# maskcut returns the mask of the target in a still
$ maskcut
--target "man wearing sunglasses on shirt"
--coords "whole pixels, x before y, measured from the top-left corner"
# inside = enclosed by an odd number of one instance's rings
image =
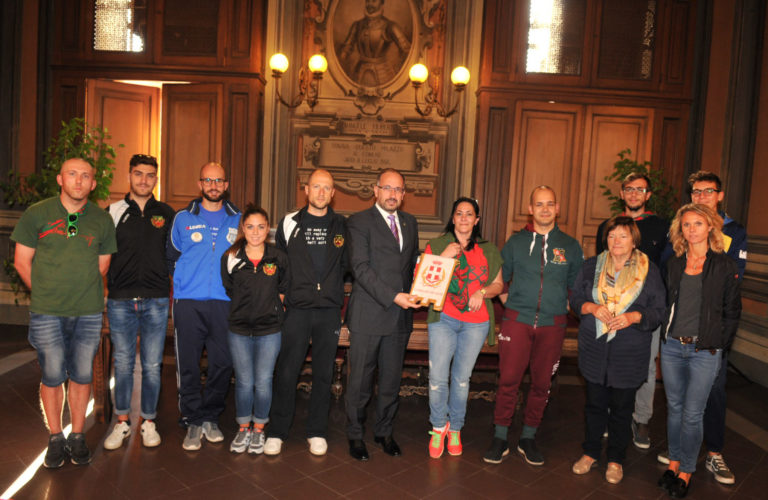
[[[24,212],[10,237],[15,243],[15,267],[21,279],[31,291],[29,341],[36,350],[42,374],[40,395],[44,416],[50,433],[48,447],[43,464],[47,468],[60,468],[68,458],[76,465],[85,465],[91,461],[91,453],[85,441],[84,428],[87,406],[91,390],[93,360],[99,345],[104,305],[103,275],[107,272],[111,256],[117,249],[114,226],[108,214],[87,198],[96,186],[94,167],[85,159],[71,158],[62,164],[57,180],[62,189],[60,195],[34,204]],[[70,409],[72,432],[65,438],[62,432],[62,414],[65,397]]]
[[[175,335],[179,405],[187,433],[182,445],[186,451],[200,450],[202,437],[211,442],[221,442],[225,438],[218,426],[218,418],[223,411],[232,373],[232,363],[228,341],[228,320],[230,300],[222,284],[220,268],[221,256],[235,242],[241,211],[225,198],[228,185],[224,168],[220,164],[212,162],[201,167],[199,185],[202,195],[176,214],[169,235],[167,254],[173,276],[173,316]],[[207,354],[207,373],[205,387],[200,383],[200,360],[204,348]]]
[[[109,268],[107,310],[115,363],[115,380],[114,393],[117,422],[103,444],[105,449],[112,450],[119,448],[131,432],[130,414],[138,336],[141,367],[141,391],[140,414],[142,421],[140,428],[143,445],[147,447],[159,446],[161,439],[154,422],[161,385],[161,366],[167,330],[170,286],[170,279],[165,253],[167,234],[175,213],[170,206],[155,199],[152,192],[158,181],[158,164],[154,157],[137,153],[130,158],[128,177],[130,189],[125,198],[110,205],[108,212],[113,218],[117,233],[118,251],[113,257]]]

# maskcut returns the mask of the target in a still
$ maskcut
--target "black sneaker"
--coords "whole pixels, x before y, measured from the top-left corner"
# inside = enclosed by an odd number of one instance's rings
[[[86,465],[90,463],[92,458],[90,451],[87,446],[84,433],[70,433],[67,439],[67,446],[72,463],[76,465]]]
[[[523,457],[527,463],[531,465],[540,466],[544,464],[544,457],[538,449],[534,439],[528,438],[519,439],[517,450]]]
[[[62,433],[58,433],[50,436],[47,451],[43,463],[44,467],[50,469],[60,468],[64,463],[68,456],[66,444],[66,440]]]
[[[484,456],[483,460],[488,463],[497,464],[501,463],[502,459],[509,454],[508,442],[495,436],[489,449]]]

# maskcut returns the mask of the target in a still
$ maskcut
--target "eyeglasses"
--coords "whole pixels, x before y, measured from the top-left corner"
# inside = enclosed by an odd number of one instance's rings
[[[641,194],[644,194],[650,190],[647,188],[642,188],[638,187],[638,188],[628,186],[623,188],[622,187],[623,192],[627,194],[633,194],[631,193],[637,192]]]
[[[217,185],[221,185],[226,182],[226,179],[220,178],[201,178],[200,180],[205,186],[209,186],[214,183]]]
[[[394,187],[387,185],[383,186],[379,185],[377,185],[378,188],[384,190],[384,191],[393,192],[397,194],[401,194],[404,193],[405,189],[404,187]]]
[[[720,190],[715,188],[707,188],[703,189],[693,189],[691,192],[692,196],[698,196],[707,195],[707,196],[720,192]]]
[[[68,214],[67,223],[67,238],[73,237],[78,234],[78,228],[77,224],[79,219],[79,213],[72,213]]]

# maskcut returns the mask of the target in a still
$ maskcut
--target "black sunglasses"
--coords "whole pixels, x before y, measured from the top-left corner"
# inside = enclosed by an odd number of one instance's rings
[[[67,238],[73,237],[78,234],[78,228],[77,223],[79,219],[79,213],[72,213],[68,214],[67,233]]]

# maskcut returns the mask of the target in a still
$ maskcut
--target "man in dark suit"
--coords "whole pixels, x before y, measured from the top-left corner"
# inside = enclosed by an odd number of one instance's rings
[[[405,351],[412,328],[412,309],[420,307],[415,297],[409,294],[415,264],[418,254],[418,227],[414,216],[398,210],[404,198],[405,184],[403,176],[395,169],[386,169],[379,174],[374,190],[376,202],[372,207],[351,216],[348,221],[351,266],[355,279],[347,313],[347,322],[350,332],[349,371],[346,397],[347,427],[351,456],[360,461],[368,460],[369,456],[363,438],[367,404],[373,391],[373,374],[378,367],[378,387],[374,433],[375,442],[379,443],[387,454],[397,457],[402,452],[392,436],[393,420],[398,408],[398,396]]]

